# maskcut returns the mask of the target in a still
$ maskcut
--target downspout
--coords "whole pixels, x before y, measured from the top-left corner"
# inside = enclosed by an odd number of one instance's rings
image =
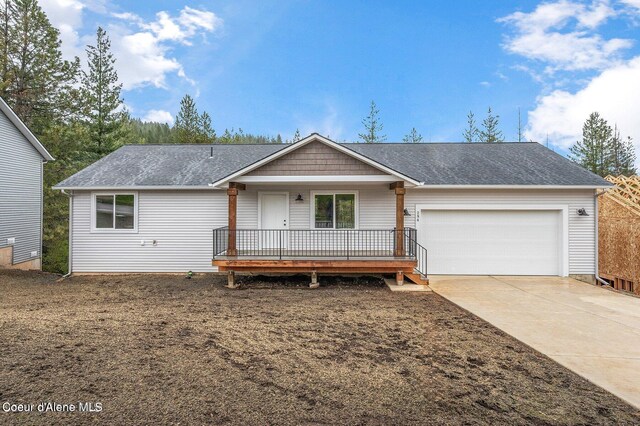
[[[69,234],[68,239],[69,237],[68,246],[69,244],[68,251],[68,273],[61,278],[68,278],[72,273],[72,258],[73,224],[73,191],[70,193],[65,192],[65,190],[60,190],[63,194],[69,197]]]
[[[610,287],[610,284],[604,280],[599,276],[599,222],[598,201],[598,197],[604,194],[607,191],[597,192],[597,189],[594,198],[594,205],[595,227],[594,225],[595,233],[595,278],[597,282],[604,286]]]
[[[41,167],[40,184],[42,193],[40,199],[40,226],[40,245],[39,249],[40,263],[40,269],[42,272],[43,262],[43,249],[44,227],[44,195],[45,197],[44,190],[44,165],[48,162],[44,159],[41,163]]]

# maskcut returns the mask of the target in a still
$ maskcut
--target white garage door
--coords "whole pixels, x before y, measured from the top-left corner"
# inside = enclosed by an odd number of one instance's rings
[[[428,274],[489,275],[561,275],[561,213],[557,211],[533,210],[421,210],[420,241],[428,249]]]

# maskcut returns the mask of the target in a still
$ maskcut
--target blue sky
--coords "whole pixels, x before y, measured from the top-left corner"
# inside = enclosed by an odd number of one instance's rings
[[[316,131],[340,140],[356,140],[371,100],[377,102],[388,141],[398,141],[415,126],[427,141],[460,141],[469,109],[481,120],[490,105],[499,116],[506,139],[516,139],[518,107],[528,138],[544,142],[548,134],[552,147],[564,151],[580,134],[582,123],[590,111],[598,110],[611,122],[617,122],[623,133],[640,141],[640,46],[640,0],[553,1],[431,1],[247,1],[184,2],[180,1],[124,2],[105,0],[45,0],[40,3],[61,32],[66,56],[83,55],[83,46],[92,40],[97,24],[108,29],[118,61],[117,67],[125,87],[123,95],[134,116],[171,121],[185,92],[195,96],[199,109],[209,111],[218,132],[233,127],[254,133],[291,136],[297,127],[304,133]]]

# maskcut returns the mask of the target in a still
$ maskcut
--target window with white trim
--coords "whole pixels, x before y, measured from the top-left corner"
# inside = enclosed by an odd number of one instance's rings
[[[101,193],[94,195],[93,229],[98,231],[109,230],[121,230],[134,231],[136,228],[136,210],[137,203],[136,194],[132,193],[105,194]]]
[[[341,192],[331,193],[323,192],[321,193],[313,193],[314,208],[312,213],[313,215],[313,228],[318,229],[356,229],[356,219],[357,211],[356,207],[357,199],[356,193],[352,192]]]

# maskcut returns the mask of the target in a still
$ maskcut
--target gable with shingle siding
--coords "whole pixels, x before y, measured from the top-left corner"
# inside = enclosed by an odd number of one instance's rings
[[[321,142],[314,141],[268,163],[246,174],[248,176],[293,176],[297,175],[304,176],[333,175],[382,175],[387,174],[382,171],[353,157],[339,151]]]

